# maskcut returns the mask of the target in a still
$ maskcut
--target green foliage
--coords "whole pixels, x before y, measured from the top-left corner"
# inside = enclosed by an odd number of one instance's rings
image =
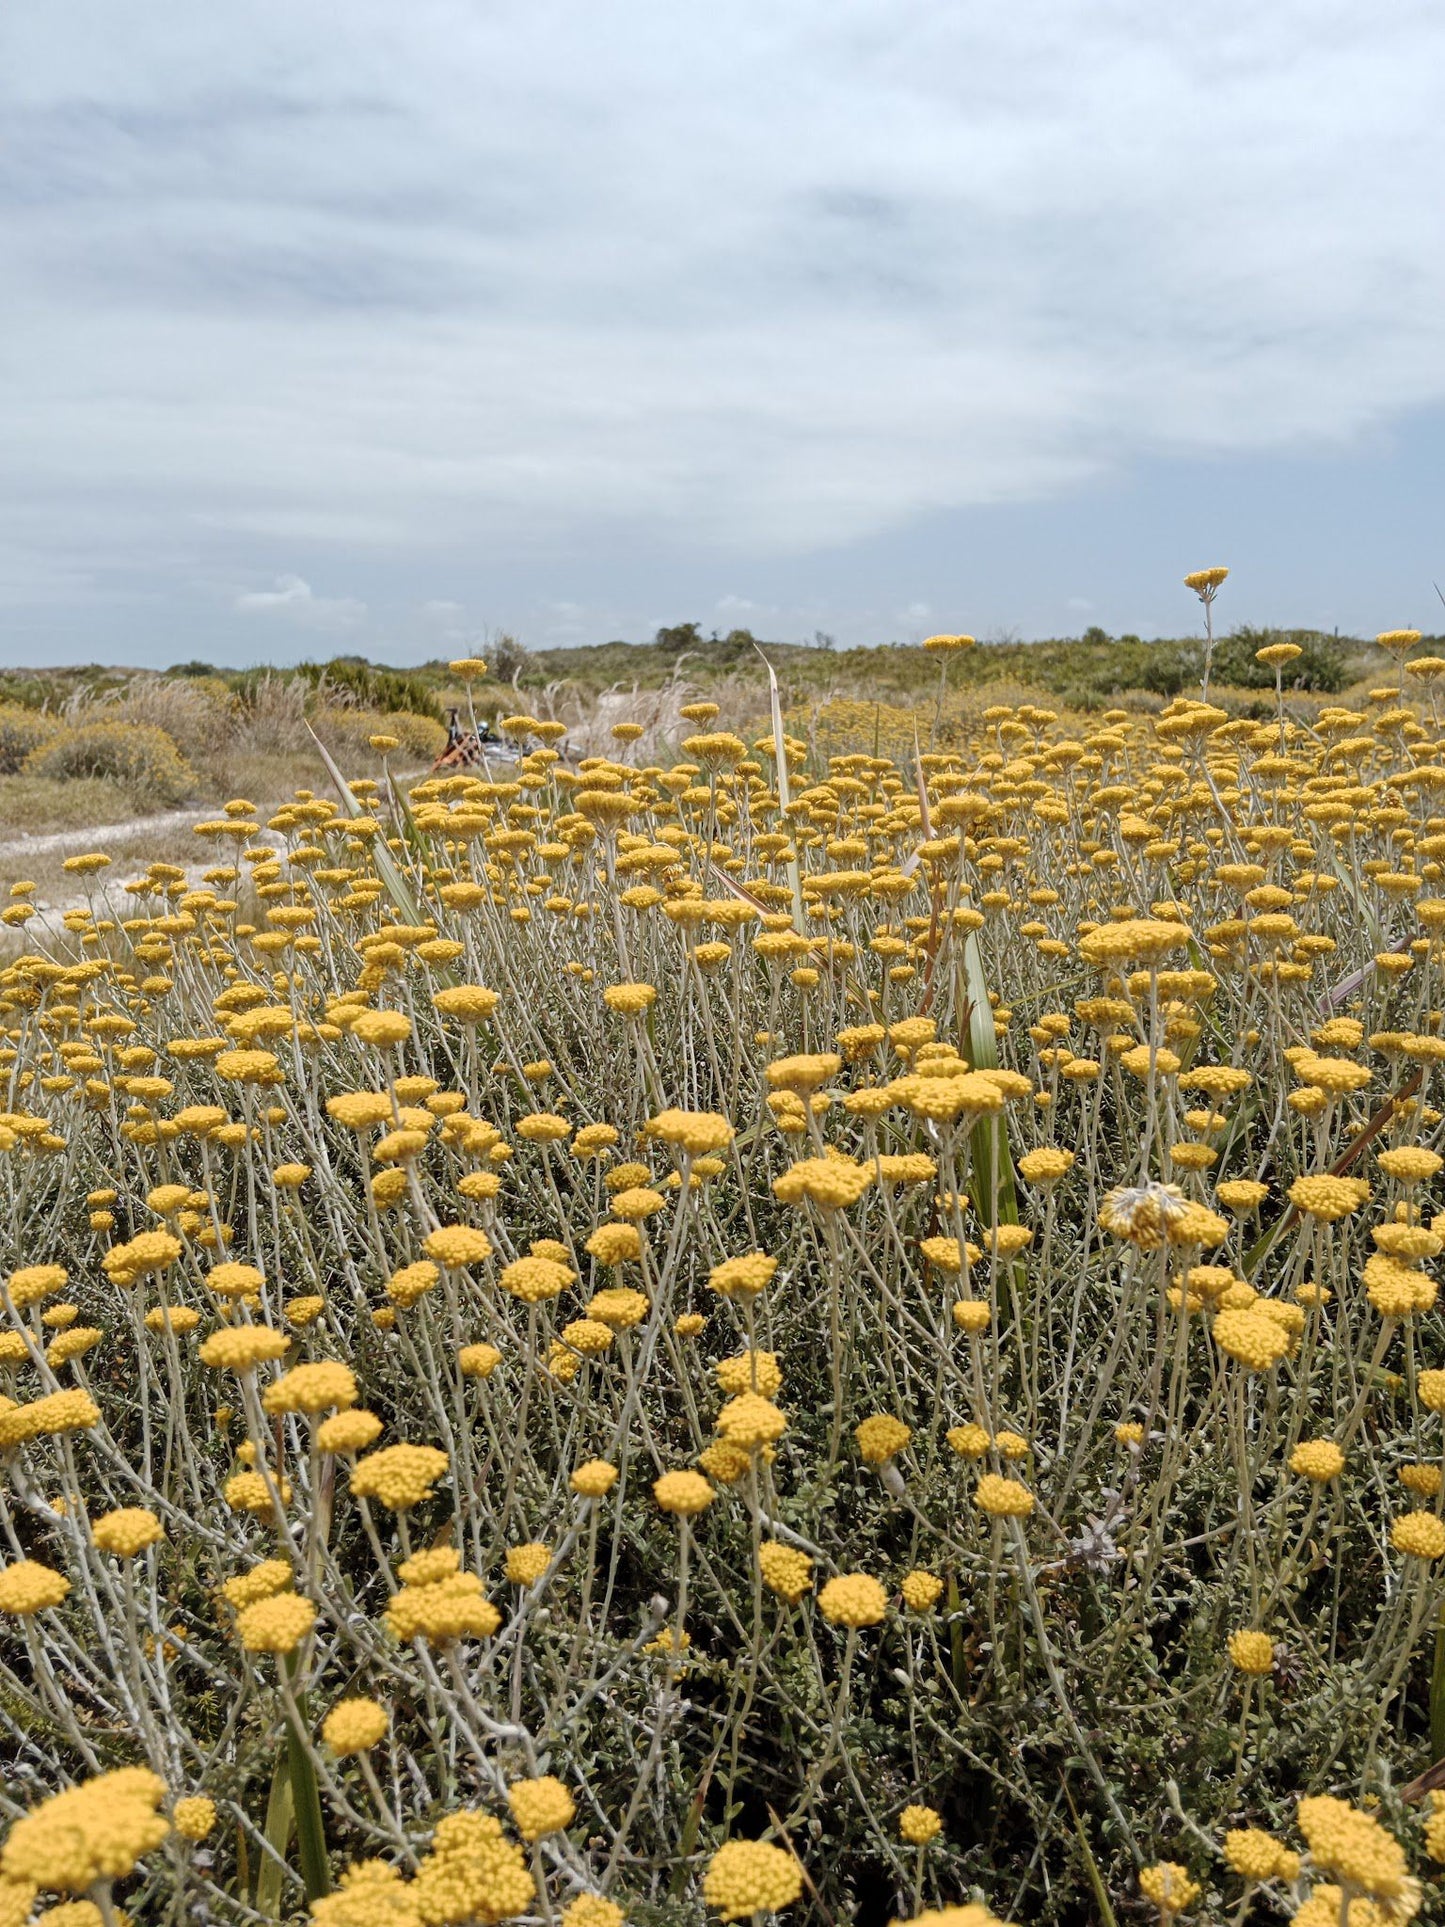
[[[376,666],[359,657],[338,656],[322,664],[302,663],[295,673],[322,694],[331,705],[344,704],[377,711],[405,711],[439,719],[439,704],[434,688],[422,675]]]
[[[383,713],[366,709],[328,708],[313,716],[313,726],[330,749],[362,763],[376,757],[369,740],[372,735],[389,735],[397,738],[400,746],[392,758],[405,768],[433,761],[446,744],[446,727],[431,717],[403,709]]]
[[[106,778],[123,788],[137,809],[166,807],[181,803],[195,788],[196,776],[164,731],[153,725],[107,720],[59,730],[29,754],[24,765],[25,774],[55,779]]]
[[[1285,688],[1332,694],[1344,688],[1349,680],[1345,655],[1338,643],[1316,631],[1304,629],[1253,628],[1243,625],[1215,645],[1212,675],[1217,681],[1240,688],[1275,688],[1275,670],[1255,659],[1256,650],[1278,643],[1292,643],[1302,649],[1302,655],[1284,668],[1283,683]]]
[[[61,727],[55,718],[38,710],[27,708],[13,702],[2,702],[0,706],[0,774],[12,774],[19,770],[33,752],[52,738]]]

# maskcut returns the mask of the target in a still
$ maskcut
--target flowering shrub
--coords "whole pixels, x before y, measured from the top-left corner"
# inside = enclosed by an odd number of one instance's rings
[[[167,734],[154,724],[107,720],[82,723],[43,737],[22,764],[26,774],[61,779],[102,776],[120,784],[140,810],[179,803],[194,789],[196,777]]]
[[[1412,1809],[1396,1790],[1445,1748],[1445,1683],[1429,1673],[1441,1592],[1445,1334],[1436,1308],[1445,839],[1437,663],[1394,641],[1405,681],[1305,728],[1179,700],[1148,721],[1114,710],[1075,735],[1044,709],[991,707],[965,743],[898,761],[855,745],[819,765],[780,731],[751,747],[696,704],[680,763],[560,762],[542,734],[503,780],[428,779],[391,815],[364,783],[333,804],[303,790],[271,820],[279,854],[241,799],[199,829],[217,859],[200,887],[163,865],[66,917],[65,941],[0,973],[0,1183],[10,1259],[0,1300],[0,1712],[7,1760],[0,1921],[307,1918],[334,1927],[531,1920],[590,1927],[769,1918],[954,1923],[1233,1913],[1403,1921],[1422,1906],[1424,1855],[1445,1853],[1442,1800]]]

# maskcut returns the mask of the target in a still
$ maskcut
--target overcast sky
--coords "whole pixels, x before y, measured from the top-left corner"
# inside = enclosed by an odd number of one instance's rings
[[[1431,579],[1445,583],[1445,15],[1433,0],[1010,0],[711,0],[705,8],[639,0],[238,0],[5,0],[0,33],[0,662],[279,660],[344,650],[414,662],[508,628],[534,647],[630,636],[685,618],[784,639],[915,640],[941,626],[980,634],[1187,633],[1199,612],[1178,578],[1195,566],[1231,564],[1219,619],[1374,629],[1445,622]]]

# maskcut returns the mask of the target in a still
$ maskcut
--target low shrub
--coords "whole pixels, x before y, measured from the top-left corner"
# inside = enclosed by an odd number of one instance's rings
[[[432,762],[445,746],[447,738],[445,726],[429,717],[403,709],[381,712],[369,709],[328,707],[317,712],[310,720],[328,749],[356,759],[374,756],[369,739],[375,735],[394,737],[399,745],[394,758],[405,767]]]
[[[60,729],[28,754],[23,766],[26,774],[63,779],[86,777],[105,777],[121,786],[138,809],[173,806],[183,801],[194,789],[197,779],[169,736],[155,725],[103,720]]]
[[[169,738],[185,759],[213,771],[233,747],[242,706],[223,678],[217,676],[195,677],[147,675],[135,677],[103,707],[73,721],[112,720],[157,728]]]
[[[435,692],[424,676],[374,665],[359,657],[336,657],[323,664],[301,663],[295,675],[317,691],[329,705],[381,711],[403,711],[438,718],[439,708]]]
[[[59,731],[60,725],[53,716],[18,703],[0,702],[0,774],[13,774],[19,770],[33,751],[50,741]]]

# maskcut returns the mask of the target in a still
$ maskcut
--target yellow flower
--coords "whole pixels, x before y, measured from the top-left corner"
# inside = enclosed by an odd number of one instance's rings
[[[336,1414],[320,1423],[316,1432],[316,1446],[321,1452],[336,1453],[363,1451],[380,1435],[382,1428],[381,1420],[373,1413],[363,1408],[353,1408]]]
[[[254,1266],[238,1261],[227,1261],[212,1268],[206,1278],[207,1285],[218,1296],[235,1299],[253,1298],[260,1292],[265,1282],[263,1274]]]
[[[430,1259],[447,1268],[460,1269],[485,1262],[492,1254],[491,1242],[481,1230],[468,1226],[455,1224],[441,1227],[427,1234],[423,1247]]]
[[[297,1412],[314,1415],[335,1408],[347,1409],[355,1404],[358,1394],[355,1378],[350,1367],[338,1361],[320,1361],[296,1366],[267,1386],[262,1398],[263,1409],[269,1413]]]
[[[575,1281],[575,1274],[568,1265],[547,1258],[528,1255],[509,1263],[500,1273],[500,1283],[505,1290],[525,1303],[534,1304],[558,1296],[562,1290]]]
[[[754,1391],[769,1399],[782,1387],[782,1373],[777,1354],[772,1352],[746,1351],[740,1354],[718,1361],[714,1370],[721,1391],[733,1395]]]
[[[1262,1311],[1250,1306],[1220,1311],[1214,1321],[1213,1336],[1220,1349],[1252,1371],[1264,1372],[1277,1365],[1290,1349],[1290,1337],[1279,1322]]]
[[[589,1255],[605,1266],[616,1267],[639,1260],[642,1250],[641,1234],[635,1225],[624,1223],[604,1223],[596,1228],[587,1239],[585,1247]]]
[[[490,1638],[501,1626],[501,1614],[482,1595],[481,1581],[475,1574],[459,1572],[430,1583],[403,1586],[391,1599],[384,1614],[385,1625],[397,1640],[406,1644],[419,1638],[434,1646],[445,1646],[464,1638]]]
[[[1292,1203],[1302,1212],[1325,1222],[1335,1222],[1359,1209],[1370,1197],[1370,1187],[1364,1180],[1344,1178],[1327,1174],[1301,1176],[1293,1182],[1288,1193]]]
[[[641,1016],[655,1003],[658,993],[653,985],[645,983],[618,983],[603,990],[603,1001],[609,1010],[631,1017]]]
[[[1190,1876],[1186,1868],[1178,1863],[1162,1861],[1141,1869],[1139,1880],[1141,1892],[1157,1907],[1163,1916],[1170,1917],[1188,1910],[1201,1898],[1202,1888]]]
[[[510,1582],[526,1587],[532,1586],[546,1573],[552,1557],[551,1549],[543,1542],[529,1542],[508,1548],[505,1563],[506,1576]]]
[[[464,1376],[487,1379],[501,1361],[502,1354],[494,1345],[483,1342],[461,1347],[458,1352],[458,1365]]]
[[[235,1474],[225,1482],[223,1493],[226,1503],[232,1510],[249,1512],[259,1516],[269,1515],[273,1509],[271,1491],[264,1476],[258,1472],[247,1470]],[[290,1502],[292,1489],[288,1480],[283,1476],[273,1479],[280,1502],[284,1506]]]
[[[392,1274],[385,1287],[388,1299],[393,1306],[408,1310],[439,1282],[440,1267],[429,1259],[415,1261],[399,1268]]]
[[[922,1570],[915,1569],[906,1574],[902,1582],[901,1589],[904,1600],[909,1609],[920,1614],[932,1612],[943,1592],[943,1582],[935,1575]]]
[[[92,1526],[92,1539],[101,1549],[123,1558],[133,1558],[141,1551],[165,1536],[160,1521],[154,1513],[147,1508],[129,1507],[112,1511],[94,1520]]]
[[[253,1371],[259,1364],[281,1358],[291,1346],[285,1334],[265,1326],[228,1326],[214,1333],[200,1346],[199,1355],[204,1364],[217,1369],[225,1368],[241,1373]]]
[[[852,1573],[838,1576],[828,1581],[818,1595],[819,1610],[830,1622],[856,1629],[880,1623],[887,1614],[887,1596],[882,1586],[867,1574]]]
[[[1227,1863],[1233,1871],[1250,1880],[1261,1881],[1273,1878],[1292,1881],[1299,1875],[1300,1856],[1286,1847],[1267,1832],[1256,1828],[1228,1830],[1224,1836],[1223,1851]]]
[[[369,1047],[386,1050],[395,1049],[412,1035],[412,1020],[402,1012],[390,1010],[361,1010],[350,1022],[351,1033]]]
[[[980,1509],[996,1517],[1026,1517],[1032,1512],[1035,1502],[1033,1496],[1021,1482],[989,1473],[981,1477],[975,1492],[975,1502]]]
[[[461,1921],[492,1924],[532,1910],[536,1884],[526,1866],[522,1849],[505,1838],[499,1821],[491,1815],[461,1811],[444,1818],[436,1828],[431,1852],[423,1859],[411,1887],[419,1918],[428,1922]]]
[[[290,1654],[311,1631],[317,1617],[316,1609],[312,1602],[293,1592],[280,1592],[244,1607],[237,1617],[237,1631],[245,1650],[252,1653]]]
[[[1333,1796],[1301,1797],[1297,1811],[1298,1825],[1316,1865],[1376,1900],[1414,1902],[1408,1912],[1418,1907],[1419,1889],[1409,1876],[1403,1849],[1378,1821]]]
[[[942,1829],[942,1818],[935,1809],[922,1804],[911,1804],[903,1809],[899,1821],[899,1834],[905,1843],[915,1846],[923,1846],[935,1839]]]
[[[1041,1147],[1024,1155],[1018,1162],[1018,1170],[1026,1182],[1043,1187],[1052,1186],[1068,1173],[1076,1160],[1073,1152],[1052,1147]]]
[[[9,1275],[7,1287],[11,1300],[17,1310],[25,1309],[64,1289],[68,1281],[68,1273],[65,1267],[57,1264],[39,1264],[18,1269]]]
[[[770,1400],[749,1390],[727,1400],[719,1415],[716,1427],[725,1440],[748,1451],[776,1441],[788,1427],[786,1417]]]
[[[1189,944],[1191,932],[1184,924],[1156,919],[1130,919],[1104,925],[1087,933],[1080,941],[1080,953],[1086,962],[1099,966],[1118,967],[1127,962],[1157,964],[1172,951]]]
[[[625,1915],[620,1907],[601,1896],[587,1894],[578,1897],[564,1907],[561,1917],[562,1927],[626,1927]]]
[[[664,1474],[654,1482],[653,1491],[656,1502],[662,1510],[685,1518],[698,1515],[710,1504],[716,1495],[713,1486],[699,1474],[683,1470]]]
[[[0,1449],[31,1439],[46,1436],[62,1436],[72,1431],[85,1430],[99,1423],[102,1414],[94,1400],[85,1392],[74,1390],[48,1394],[37,1400],[8,1407],[0,1404]]]
[[[724,1297],[731,1297],[735,1292],[745,1298],[756,1296],[770,1283],[777,1270],[778,1260],[761,1252],[756,1252],[725,1260],[711,1268],[708,1279],[709,1287]]]
[[[1432,1561],[1445,1555],[1445,1524],[1433,1513],[1417,1510],[1401,1515],[1394,1523],[1391,1530],[1391,1543],[1396,1550],[1409,1556]]]
[[[1257,1630],[1242,1629],[1230,1634],[1227,1644],[1232,1664],[1238,1671],[1247,1675],[1264,1676],[1272,1671],[1275,1659],[1274,1644],[1268,1634]]]
[[[375,1498],[390,1511],[404,1511],[430,1497],[434,1484],[448,1471],[449,1456],[438,1448],[400,1443],[371,1453],[357,1461],[351,1476],[351,1491],[356,1497]]]
[[[763,1541],[759,1548],[759,1567],[763,1582],[769,1590],[791,1603],[797,1603],[810,1588],[812,1583],[812,1559],[805,1553],[775,1541]]]
[[[609,1207],[616,1217],[636,1223],[664,1209],[666,1200],[657,1190],[645,1186],[633,1186],[613,1192]]]
[[[613,1341],[613,1331],[609,1325],[594,1318],[588,1317],[571,1321],[563,1327],[560,1337],[561,1344],[584,1356],[597,1356],[609,1349]]]
[[[545,1775],[534,1779],[514,1781],[508,1786],[507,1799],[519,1831],[527,1841],[534,1842],[551,1833],[565,1831],[575,1817],[575,1802],[564,1784],[553,1775]]]
[[[384,1738],[389,1728],[389,1715],[377,1701],[364,1697],[355,1697],[339,1701],[327,1715],[322,1725],[322,1737],[332,1752],[341,1757],[369,1750]]]
[[[691,1112],[669,1108],[651,1119],[646,1128],[649,1136],[673,1145],[694,1157],[717,1153],[730,1144],[735,1134],[733,1125],[724,1116],[708,1112]]]
[[[14,1823],[5,1842],[0,1868],[6,1882],[82,1894],[100,1882],[114,1881],[132,1873],[138,1861],[164,1841],[170,1825],[158,1809],[166,1790],[163,1780],[143,1767],[128,1767],[105,1773],[47,1799]]]
[[[773,1193],[784,1203],[797,1204],[806,1199],[826,1210],[844,1209],[858,1201],[875,1179],[874,1166],[857,1164],[848,1159],[824,1157],[805,1160],[795,1164],[772,1182]]]
[[[573,1472],[569,1481],[572,1490],[580,1496],[595,1500],[604,1497],[616,1482],[619,1474],[616,1467],[601,1459],[591,1459],[578,1466]]]
[[[776,1912],[798,1900],[802,1891],[802,1873],[793,1855],[767,1843],[737,1840],[726,1843],[711,1856],[702,1884],[705,1901],[727,1922],[766,1912]]]
[[[172,1807],[172,1819],[176,1832],[186,1839],[196,1843],[205,1840],[214,1828],[217,1817],[216,1805],[209,1797],[197,1795],[178,1798]]]
[[[150,1231],[141,1233],[127,1243],[114,1246],[101,1259],[102,1267],[113,1282],[124,1287],[132,1285],[142,1277],[165,1269],[181,1256],[183,1247],[180,1240],[168,1232]]]
[[[855,1429],[855,1437],[861,1455],[867,1464],[884,1465],[906,1447],[912,1435],[912,1429],[901,1421],[885,1413],[864,1419]]]
[[[294,1578],[293,1568],[288,1560],[270,1559],[259,1563],[243,1574],[237,1575],[224,1582],[221,1591],[228,1604],[238,1611],[260,1599],[292,1589]]]
[[[1340,1447],[1330,1440],[1308,1440],[1298,1445],[1292,1454],[1289,1463],[1292,1472],[1315,1483],[1324,1484],[1338,1477],[1344,1466],[1345,1456]]]
[[[0,1570],[0,1613],[25,1619],[62,1603],[71,1590],[69,1579],[38,1561],[21,1559]]]

